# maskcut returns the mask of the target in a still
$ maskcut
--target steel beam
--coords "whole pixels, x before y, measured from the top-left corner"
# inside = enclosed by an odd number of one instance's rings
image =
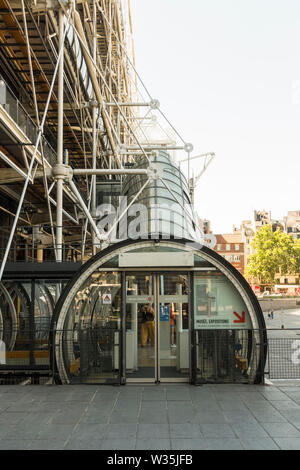
[[[129,174],[136,175],[147,175],[149,170],[145,169],[72,169],[73,175],[131,175]]]
[[[63,162],[63,114],[64,92],[64,50],[63,50],[60,59],[58,73],[58,119],[57,142],[57,164],[62,166]],[[57,257],[57,261],[62,262],[62,246],[63,238],[62,240],[63,210],[63,178],[59,175],[57,178],[56,193],[57,197],[56,216],[56,235]],[[61,8],[59,11],[59,50],[64,48],[64,14]]]

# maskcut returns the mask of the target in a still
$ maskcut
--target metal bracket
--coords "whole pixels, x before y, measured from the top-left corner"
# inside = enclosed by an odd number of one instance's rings
[[[150,103],[149,104],[150,108],[154,110],[157,109],[161,108],[160,107],[160,103],[159,100],[155,99],[151,99]]]
[[[73,171],[71,167],[67,165],[61,164],[57,164],[53,166],[52,171],[52,177],[57,180],[60,179],[68,180],[69,181],[72,179],[73,175]]]
[[[194,147],[193,146],[191,143],[185,143],[184,148],[185,152],[189,153],[192,152]]]
[[[153,180],[157,180],[163,178],[163,171],[164,171],[162,167],[153,163],[148,167],[147,172],[147,174],[149,178]]]

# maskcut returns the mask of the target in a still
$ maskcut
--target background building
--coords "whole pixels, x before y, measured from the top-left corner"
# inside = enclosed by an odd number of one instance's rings
[[[295,240],[295,238],[299,239],[300,237],[300,211],[288,211],[288,213],[286,217],[284,217],[285,226],[286,228],[286,232],[291,235]]]
[[[247,265],[249,255],[254,251],[251,245],[255,232],[251,222],[247,220],[242,222],[241,226],[238,228],[233,226],[233,234],[216,234],[217,242],[215,250],[228,261],[237,269],[244,275],[245,269]]]
[[[239,271],[244,275],[245,261],[245,246],[241,233],[235,233],[231,234],[216,234],[217,243],[215,247],[215,251],[225,258],[228,261]]]
[[[272,219],[270,211],[262,210],[258,211],[254,211],[254,221],[243,221],[239,228],[233,226],[233,234],[220,234],[216,235],[217,239],[215,250],[224,257],[244,275],[248,263],[249,257],[254,251],[252,244],[253,239],[257,231],[264,226],[268,224],[272,227],[272,231],[280,230],[290,235],[295,239],[300,238],[300,211],[289,211],[287,216],[280,220]],[[275,289],[277,292],[290,293],[297,291],[299,286],[299,275],[281,275],[279,272],[276,277],[276,284]]]
[[[255,230],[257,230],[261,227],[267,224],[270,224],[271,222],[271,212],[269,212],[265,210],[260,210],[262,211],[254,211],[254,218]]]

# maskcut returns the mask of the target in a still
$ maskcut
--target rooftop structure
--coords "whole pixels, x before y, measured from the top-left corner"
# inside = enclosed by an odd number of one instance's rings
[[[63,383],[123,383],[127,381],[187,381],[194,383],[211,380],[222,381],[261,382],[265,357],[264,320],[257,300],[240,273],[207,246],[193,208],[194,190],[201,176],[213,159],[214,153],[192,155],[193,147],[172,125],[161,109],[159,101],[150,94],[135,67],[129,2],[104,0],[80,1],[55,0],[17,1],[0,0],[0,163],[1,280],[0,339],[7,348],[6,363],[0,365],[0,372],[37,375],[50,373],[55,381]],[[190,175],[190,160],[203,158],[198,175]],[[176,161],[188,163],[187,178],[175,161],[173,152],[182,152]]]

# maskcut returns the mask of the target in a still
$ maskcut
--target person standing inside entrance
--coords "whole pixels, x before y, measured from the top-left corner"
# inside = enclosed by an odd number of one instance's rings
[[[176,319],[176,315],[177,313],[175,311],[174,304],[172,303],[169,308],[170,308],[170,330],[171,336],[170,334],[171,347],[175,347],[176,346],[175,341],[175,335]]]
[[[141,336],[141,346],[144,347],[147,345],[150,336],[151,346],[154,346],[155,342],[155,332],[154,315],[154,311],[151,305],[149,303],[148,305],[143,307],[142,311],[142,315]]]

